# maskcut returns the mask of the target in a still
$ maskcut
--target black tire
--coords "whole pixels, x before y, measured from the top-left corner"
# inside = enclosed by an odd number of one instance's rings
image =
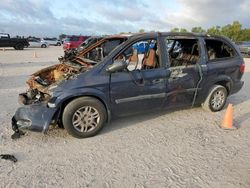
[[[19,43],[15,45],[14,49],[19,50],[23,50],[24,49],[24,45],[20,43]]]
[[[58,42],[56,45],[57,46],[61,46],[61,43]]]
[[[220,85],[214,85],[210,90],[210,91],[206,99],[202,105],[202,107],[206,110],[214,112],[220,111],[224,106],[226,102],[228,94],[227,89],[224,87]]]
[[[47,47],[44,43],[43,45],[42,43],[41,48],[46,48]]]
[[[107,119],[107,114],[106,109],[102,103],[98,100],[94,98],[90,97],[81,97],[72,101],[65,107],[63,112],[62,119],[63,125],[67,132],[74,137],[79,138],[83,138],[90,137],[95,135],[101,130],[105,123]],[[88,129],[86,130],[81,130],[83,129]],[[98,116],[99,117],[94,117],[94,116]],[[77,122],[79,123],[74,123]]]

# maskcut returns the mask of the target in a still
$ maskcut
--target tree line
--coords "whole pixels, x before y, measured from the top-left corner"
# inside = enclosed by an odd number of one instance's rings
[[[199,26],[197,27],[193,27],[190,32],[187,29],[183,28],[174,28],[169,31],[173,32],[186,32],[201,33],[213,35],[221,35],[225,36],[229,38],[233,41],[236,42],[245,41],[249,41],[250,39],[250,28],[243,28],[241,23],[239,21],[235,21],[231,24],[229,24],[222,26],[214,26],[210,28],[207,29],[207,30]],[[62,35],[59,35],[59,39],[62,39],[66,37],[68,35],[64,34],[60,34]],[[145,29],[142,28],[137,32],[141,33],[145,32]],[[128,33],[132,33],[130,32],[120,32],[120,34]]]
[[[214,35],[221,35],[225,36],[229,38],[233,41],[236,42],[245,41],[249,41],[250,39],[250,28],[242,28],[242,24],[238,21],[234,21],[232,24],[228,24],[224,26],[214,26],[206,30],[199,26],[200,27],[193,27],[191,30],[191,32],[198,33],[202,33]],[[170,30],[172,31],[170,32],[188,32],[188,30],[184,28],[174,28]]]

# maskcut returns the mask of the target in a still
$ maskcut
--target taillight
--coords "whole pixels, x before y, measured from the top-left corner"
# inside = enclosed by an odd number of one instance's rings
[[[245,64],[243,63],[241,64],[240,65],[240,70],[239,68],[240,72],[240,73],[244,73],[245,69]]]

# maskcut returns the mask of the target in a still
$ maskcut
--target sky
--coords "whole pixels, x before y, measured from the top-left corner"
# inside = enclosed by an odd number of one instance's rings
[[[222,26],[231,23],[236,20],[240,21],[245,29],[250,27],[250,0],[1,0],[0,7],[0,32],[6,32],[12,35],[46,37],[56,37],[63,33],[69,35],[93,35],[114,34],[122,32],[137,32],[141,29],[148,31],[168,31],[174,27],[185,28],[189,30],[193,27],[200,26],[206,29],[213,26]]]

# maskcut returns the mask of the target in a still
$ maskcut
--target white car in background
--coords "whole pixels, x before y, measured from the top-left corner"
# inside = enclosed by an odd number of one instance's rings
[[[50,45],[59,46],[61,46],[62,42],[61,44],[61,41],[55,38],[42,38],[41,40],[42,42],[46,42]]]
[[[29,45],[29,47],[34,47],[47,48],[49,45],[47,42],[39,40],[40,39],[28,39]]]

